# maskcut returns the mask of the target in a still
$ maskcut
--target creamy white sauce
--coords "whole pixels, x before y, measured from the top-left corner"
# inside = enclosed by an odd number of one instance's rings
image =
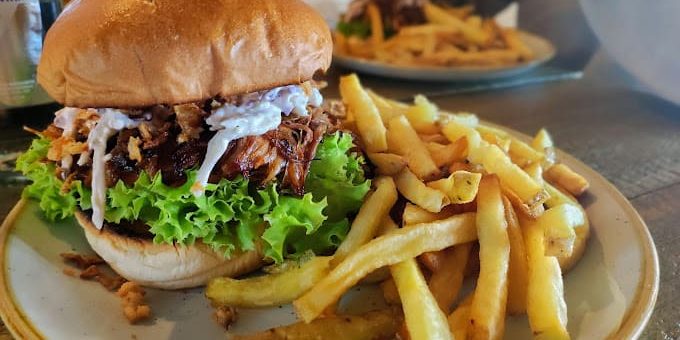
[[[226,104],[213,110],[211,115],[205,120],[212,131],[218,131],[209,142],[205,158],[199,169],[196,180],[191,187],[191,192],[197,197],[203,194],[212,170],[226,151],[230,142],[243,137],[263,134],[278,127],[281,122],[281,113],[288,115],[292,113],[300,115],[308,115],[307,106],[319,107],[323,99],[317,89],[313,89],[310,97],[300,86],[291,85],[275,88],[271,90],[247,94],[243,98],[241,105]]]
[[[76,126],[75,126],[77,114],[79,109],[75,108],[65,107],[55,113],[54,125],[57,127],[62,129],[62,136],[68,138],[72,138],[75,131]],[[60,167],[66,171],[70,169],[73,161],[73,157],[69,154],[66,154],[62,156]]]
[[[126,115],[118,110],[112,109],[102,109],[98,111],[100,117],[94,128],[89,133],[87,142],[89,150],[92,150],[92,192],[91,201],[93,213],[92,216],[92,222],[97,228],[101,229],[103,225],[106,200],[105,167],[106,149],[108,139],[113,136],[119,131],[123,129],[130,129],[138,126],[140,122],[131,119]]]
[[[79,110],[78,108],[65,107],[55,113],[54,125],[59,128],[63,129],[62,136],[68,137],[72,136],[75,131],[75,125],[77,114]]]

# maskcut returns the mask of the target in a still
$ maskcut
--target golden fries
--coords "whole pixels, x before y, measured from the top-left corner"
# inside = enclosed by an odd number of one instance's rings
[[[289,303],[300,296],[308,290],[330,271],[329,265],[330,257],[315,257],[305,263],[280,273],[272,274],[244,279],[222,278],[215,278],[208,283],[205,294],[214,306],[257,307],[276,306]]]
[[[547,168],[551,166],[555,163],[556,159],[555,149],[554,144],[552,138],[549,133],[545,129],[541,129],[534,138],[531,143],[532,148],[544,154],[544,162],[543,166]]]
[[[472,245],[471,243],[468,243],[455,246],[444,251],[445,255],[443,261],[443,265],[433,271],[428,284],[431,291],[440,308],[444,313],[448,313],[451,306],[458,294],[462,286],[465,270]]]
[[[481,173],[474,173],[466,171],[457,171],[452,173],[449,177],[435,181],[427,183],[427,186],[438,190],[444,193],[448,196],[450,202],[454,204],[460,204],[472,202],[477,195],[478,187],[482,177]]]
[[[470,308],[472,301],[473,294],[470,294],[464,299],[454,311],[448,317],[448,321],[450,329],[455,339],[467,339],[467,327],[469,320],[469,316]]]
[[[389,99],[381,96],[370,90],[366,90],[368,94],[378,109],[384,124],[388,124],[390,119],[396,116],[404,115],[409,109],[409,105]]]
[[[537,221],[544,233],[545,237],[545,242],[546,256],[567,256],[571,254],[576,236],[575,228],[585,223],[584,216],[579,208],[573,204],[562,204],[545,211]]]
[[[443,167],[448,166],[455,162],[459,162],[464,160],[467,144],[465,139],[461,138],[455,142],[444,145],[437,142],[429,142],[425,145],[437,167]],[[432,136],[440,136],[445,139],[445,137],[440,135],[429,135]],[[420,139],[424,139],[422,135]]]
[[[407,164],[407,160],[402,156],[394,154],[388,153],[368,153],[367,155],[370,161],[375,165],[377,169],[377,173],[381,175],[394,175],[400,172]]]
[[[500,35],[507,46],[512,50],[518,53],[521,59],[526,60],[530,60],[534,58],[534,54],[528,46],[519,38],[518,33],[515,29],[511,28],[503,28],[499,29]]]
[[[229,339],[240,340],[277,340],[281,339],[300,340],[325,339],[351,339],[362,340],[385,339],[392,337],[397,331],[399,324],[399,317],[394,315],[390,310],[382,310],[380,311],[372,311],[359,316],[351,315],[346,315],[330,316],[317,319],[310,323],[299,322],[291,325],[279,327],[249,335],[238,335],[230,336]]]
[[[562,164],[555,164],[544,173],[545,178],[552,183],[554,183],[565,189],[574,196],[579,196],[585,192],[589,188],[589,184],[587,180],[566,165]]]
[[[545,245],[543,231],[536,222],[519,215],[520,222],[523,232],[528,258],[529,277],[527,291],[527,313],[534,336],[541,339],[570,339],[566,328],[567,318],[567,308],[564,298],[564,293],[562,277],[558,260],[554,257],[545,255]]]
[[[374,180],[375,190],[365,201],[353,222],[349,233],[337,250],[331,263],[333,267],[342,261],[349,254],[357,249],[375,236],[384,218],[388,215],[389,211],[397,199],[397,193],[394,181],[391,177],[381,177]]]
[[[408,168],[404,168],[396,177],[396,184],[398,189],[401,194],[412,202],[424,209],[430,212],[437,213],[441,211],[443,207],[449,204],[450,202],[448,198],[443,192],[429,187],[419,180],[417,176],[411,172]]]
[[[433,213],[426,210],[411,203],[407,203],[404,209],[402,216],[402,221],[405,226],[422,223],[432,222],[450,217],[455,213],[455,211],[446,207],[441,211],[437,213]]]
[[[452,339],[446,317],[440,308],[428,287],[422,274],[415,260],[409,259],[390,266],[390,270],[400,296],[403,308],[405,319],[409,334],[412,339]]]
[[[508,272],[508,290],[507,309],[508,313],[514,315],[526,313],[526,305],[528,278],[528,267],[526,249],[518,219],[509,200],[504,195],[503,201],[505,212],[505,217],[508,224],[507,228],[510,245],[510,256]]]
[[[504,329],[508,284],[507,280],[509,264],[510,246],[503,202],[501,196],[500,184],[495,176],[491,175],[483,178],[480,184],[477,200],[477,216],[476,220],[480,249],[480,272],[470,309],[468,331],[468,338],[479,339],[498,339],[502,337]]]
[[[372,328],[363,323],[368,318],[362,318],[342,337],[361,338],[384,331],[410,339],[499,339],[503,337],[506,314],[527,314],[535,337],[549,339],[569,339],[562,275],[583,254],[590,228],[585,211],[572,195],[587,189],[587,181],[567,167],[555,162],[554,146],[549,134],[542,129],[529,145],[508,132],[483,124],[473,114],[441,112],[424,97],[417,97],[412,105],[398,103],[363,89],[357,81],[348,87],[353,98],[342,98],[347,103],[363,101],[351,111],[360,135],[364,138],[358,124],[367,114],[357,111],[368,97],[371,119],[385,125],[386,150],[368,152],[368,157],[382,176],[374,180],[375,190],[368,196],[353,223],[350,231],[332,259],[315,257],[316,262],[326,261],[326,266],[315,265],[312,275],[314,283],[304,283],[293,290],[294,280],[269,277],[255,279],[266,280],[272,286],[281,281],[285,292],[274,296],[299,296],[292,302],[297,314],[306,323],[289,326],[258,334],[264,339],[268,336],[297,336],[305,330],[313,337],[339,337],[337,318],[325,318],[348,289],[360,282],[380,282],[385,300],[395,309],[400,305],[406,318]],[[492,37],[500,29],[469,13],[461,16],[435,10],[434,16],[455,17],[458,22]],[[464,35],[463,29],[451,23],[409,28],[401,33],[417,39],[425,30],[449,35],[454,28]],[[447,316],[460,291],[464,277],[476,273],[478,277],[475,290]],[[396,213],[397,191],[406,199],[399,227],[389,215]],[[421,41],[423,54],[435,55],[437,51]],[[253,305],[263,304],[261,296],[245,297]],[[223,280],[237,287],[251,281]],[[326,323],[329,330],[318,329]],[[475,48],[487,52],[481,44]],[[276,275],[294,275],[286,272]]]
[[[434,251],[446,248],[456,244],[474,241],[477,237],[474,223],[475,219],[475,213],[467,213],[454,216],[448,219],[436,222],[416,225],[412,228],[403,228],[372,240],[351,254],[305,294],[293,302],[296,312],[305,322],[309,322],[319,316],[324,309],[339,299],[344,292],[367,274],[378,268],[413,258],[427,251]]]
[[[438,108],[426,98],[421,95],[416,95],[414,99],[414,105],[409,108],[406,112],[405,115],[415,130],[419,133],[430,134],[438,132],[438,128],[435,124],[437,120],[438,113]]]
[[[371,38],[374,45],[379,45],[383,43],[384,39],[384,30],[382,20],[382,16],[380,10],[376,4],[370,2],[367,6],[367,14],[369,18],[371,26]]]
[[[535,163],[541,162],[545,157],[542,152],[537,151],[527,144],[517,139],[513,138],[511,140],[509,151],[509,155],[513,162],[514,163],[523,168]]]
[[[404,156],[407,160],[409,168],[420,178],[426,179],[431,177],[439,172],[439,170],[431,157],[424,144],[419,138],[417,134],[407,119],[403,116],[399,116],[391,119],[389,123],[389,129],[387,132],[387,141],[389,145],[389,150],[397,154]]]
[[[357,76],[354,74],[340,78],[340,89],[341,95],[347,107],[355,116],[357,129],[368,152],[382,152],[387,150],[386,130],[377,108],[367,93],[362,87]]]

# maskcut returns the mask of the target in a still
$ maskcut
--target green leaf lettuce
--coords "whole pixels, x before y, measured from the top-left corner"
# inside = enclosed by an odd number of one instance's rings
[[[156,243],[175,243],[189,245],[199,240],[228,256],[234,251],[255,249],[258,238],[262,240],[264,254],[277,262],[311,251],[322,253],[332,250],[344,239],[349,229],[347,216],[357,211],[370,187],[362,168],[364,161],[362,157],[350,151],[353,146],[351,136],[339,132],[325,137],[318,147],[316,157],[312,162],[306,183],[307,194],[301,197],[287,195],[277,192],[275,183],[263,188],[256,188],[242,177],[231,180],[222,179],[219,183],[209,184],[201,197],[194,197],[189,189],[196,176],[196,169],[187,171],[187,182],[178,188],[164,185],[160,172],[152,177],[143,171],[132,187],[120,182],[107,190],[107,201],[105,220],[113,223],[140,220],[148,225]],[[17,161],[17,169],[33,182],[24,190],[24,197],[36,199],[49,220],[63,219],[73,215],[77,208],[84,210],[90,209],[90,190],[77,180],[64,192],[64,182],[56,177],[55,164],[46,160],[50,140],[39,137]]]

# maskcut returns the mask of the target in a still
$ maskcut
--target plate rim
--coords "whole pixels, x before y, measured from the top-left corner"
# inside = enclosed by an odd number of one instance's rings
[[[546,63],[554,58],[557,53],[557,48],[551,41],[544,37],[530,32],[518,30],[520,38],[537,40],[549,47],[549,53],[541,58],[531,60],[513,65],[483,66],[468,65],[447,67],[443,66],[421,65],[398,65],[380,62],[376,60],[357,57],[342,53],[333,50],[333,61],[341,66],[365,73],[396,79],[401,79],[442,82],[443,81],[470,81],[494,79],[512,77],[532,69]],[[403,71],[416,72],[420,71],[433,72],[460,72],[461,76],[457,77],[419,77],[401,76],[394,73],[390,73],[390,71]],[[381,72],[368,71],[368,73],[364,67],[378,68]],[[363,66],[359,68],[349,65],[352,63],[356,63]],[[495,73],[500,73],[502,74],[493,76]],[[486,71],[487,73],[479,74]]]
[[[0,274],[0,313],[0,317],[14,338],[19,339],[45,339],[45,337],[34,325],[29,319],[26,313],[15,303],[14,294],[8,279],[6,264],[6,256],[8,249],[7,245],[10,232],[14,227],[16,219],[24,209],[26,202],[26,198],[22,197],[10,211],[0,227]]]
[[[641,242],[642,247],[644,268],[642,278],[630,307],[624,316],[617,330],[613,331],[608,338],[627,338],[638,339],[643,332],[654,310],[659,290],[660,276],[658,254],[652,237],[647,225],[629,200],[607,179],[589,166],[570,154],[558,148],[559,157],[584,169],[589,173],[588,175],[603,182],[614,200],[620,204],[629,216]],[[16,339],[42,339],[46,338],[35,327],[14,300],[14,294],[7,279],[6,263],[7,241],[15,224],[14,222],[25,206],[26,198],[22,197],[12,209],[0,226],[0,269],[3,273],[0,278],[0,316],[9,330]],[[507,127],[486,121],[479,120],[485,124],[502,129],[525,140],[530,139],[528,135]]]

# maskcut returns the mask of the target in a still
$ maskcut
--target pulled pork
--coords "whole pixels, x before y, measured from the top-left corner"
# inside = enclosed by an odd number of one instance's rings
[[[204,102],[171,106],[158,105],[143,111],[128,111],[130,117],[144,119],[137,128],[123,130],[109,140],[107,149],[106,178],[107,187],[114,186],[119,180],[128,185],[134,184],[142,170],[153,176],[160,171],[165,184],[176,187],[186,183],[186,170],[198,167],[204,159],[209,141],[216,132],[209,130],[205,122],[212,106],[231,99],[221,99]],[[241,175],[262,186],[276,179],[281,187],[299,195],[304,194],[304,182],[317,147],[324,135],[334,132],[338,127],[337,118],[333,114],[321,108],[311,109],[309,116],[285,115],[278,128],[259,136],[249,136],[232,141],[210,176],[210,182],[215,183],[223,178],[232,179]],[[61,169],[63,178],[69,183],[77,178],[90,186],[91,178],[91,162],[79,166],[78,161],[91,126],[91,120],[78,119],[75,136],[61,136],[61,129],[52,125],[42,133],[52,140],[53,148],[50,160],[59,161],[65,151],[74,157],[73,166],[68,169]]]

